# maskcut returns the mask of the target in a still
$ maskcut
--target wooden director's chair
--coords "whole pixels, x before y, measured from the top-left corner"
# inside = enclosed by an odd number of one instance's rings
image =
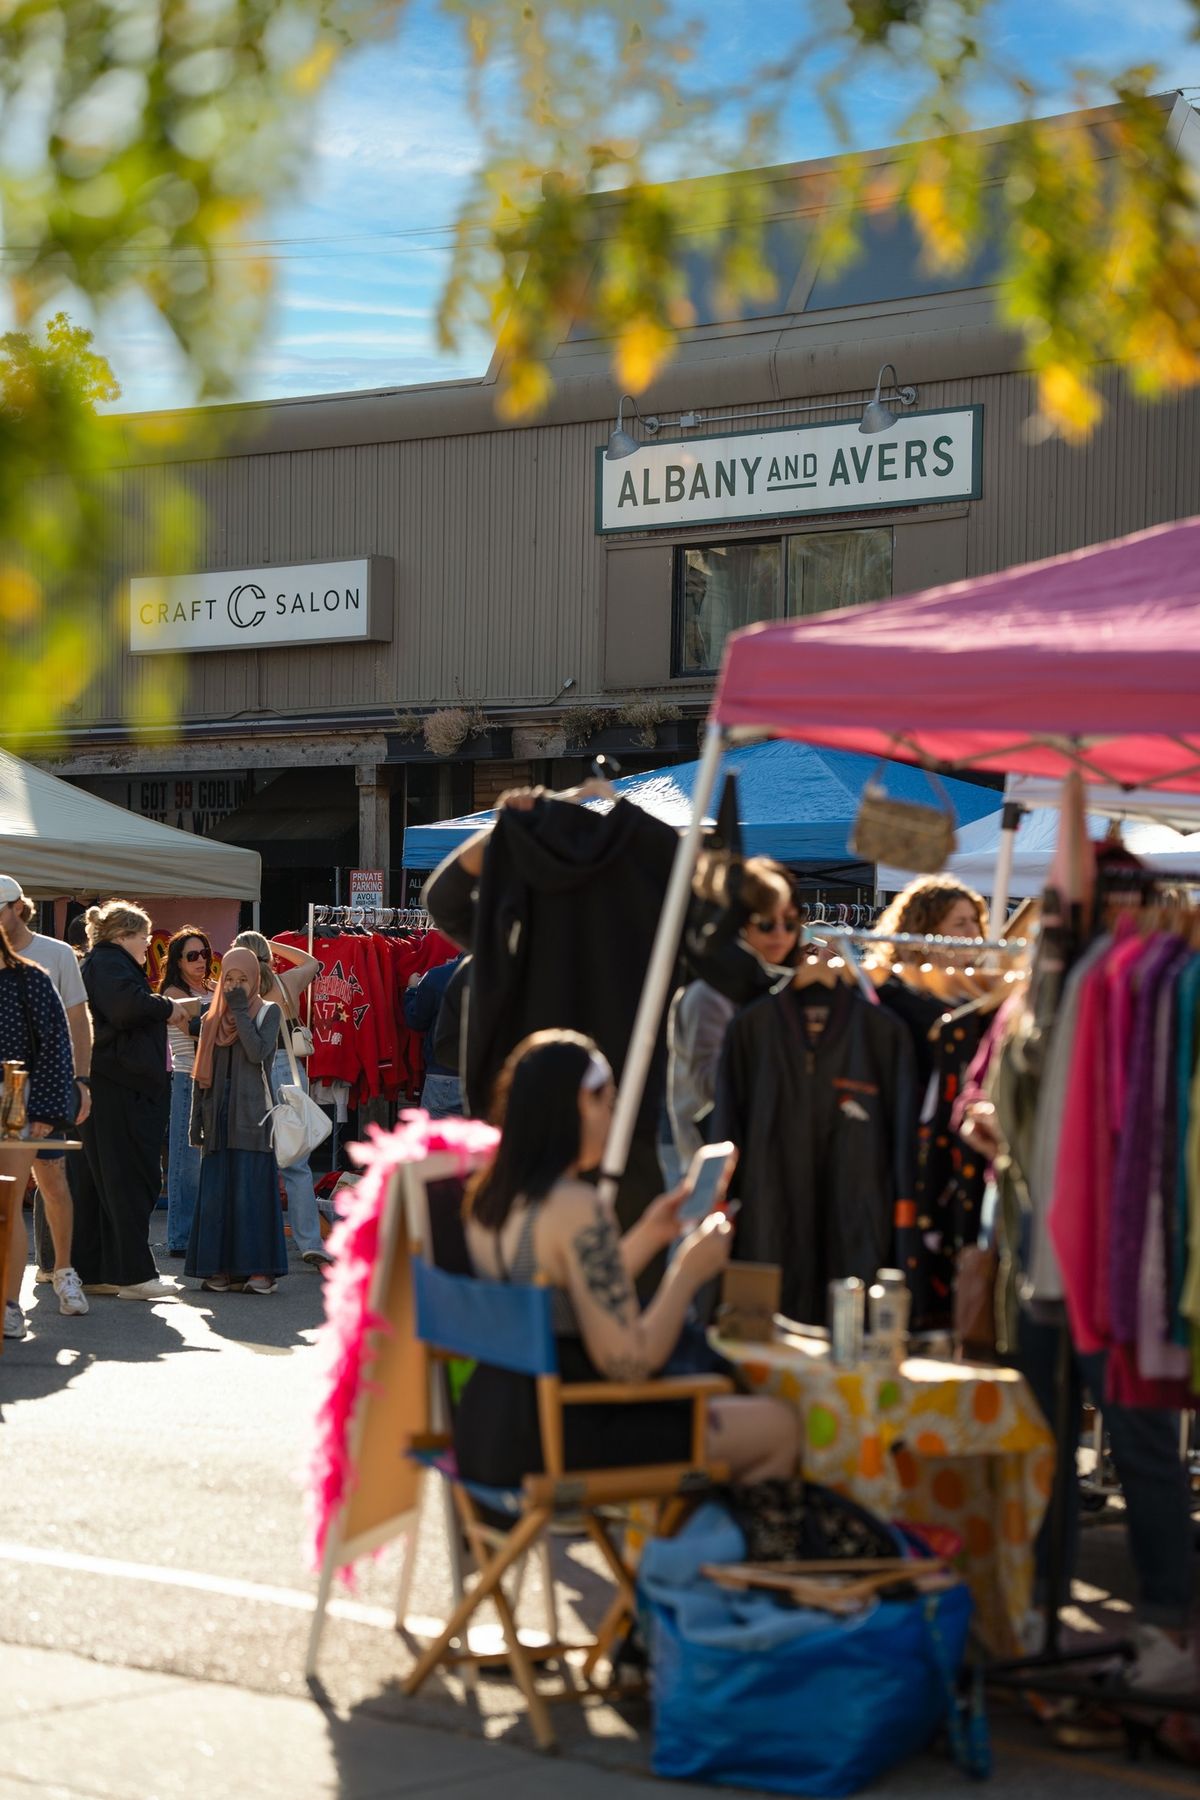
[[[448,1432],[433,1435],[410,1451],[448,1484],[478,1572],[437,1639],[422,1652],[404,1687],[415,1695],[437,1666],[470,1667],[497,1657],[469,1649],[468,1624],[478,1608],[490,1599],[500,1617],[507,1663],[528,1704],[534,1734],[540,1749],[557,1748],[546,1700],[536,1681],[535,1663],[558,1661],[567,1675],[567,1655],[582,1652],[583,1687],[568,1683],[563,1698],[583,1698],[590,1690],[593,1673],[635,1611],[634,1573],[614,1538],[610,1509],[646,1502],[656,1508],[658,1533],[668,1535],[679,1527],[691,1499],[728,1478],[728,1469],[705,1459],[705,1406],[712,1397],[733,1390],[726,1377],[701,1375],[629,1383],[610,1381],[566,1385],[560,1380],[548,1287],[499,1283],[445,1271],[416,1254],[411,1262],[417,1335],[435,1360],[467,1357],[535,1379],[546,1473],[527,1477],[521,1489],[494,1489],[459,1478]],[[564,1514],[579,1516],[617,1586],[614,1599],[594,1640],[573,1646],[552,1640],[533,1649],[522,1642],[504,1577],[544,1544],[551,1521]],[[567,1469],[564,1460],[563,1408],[616,1403],[632,1405],[672,1400],[692,1402],[691,1459],[684,1463],[596,1470]],[[500,1528],[488,1521],[497,1515],[512,1523]]]

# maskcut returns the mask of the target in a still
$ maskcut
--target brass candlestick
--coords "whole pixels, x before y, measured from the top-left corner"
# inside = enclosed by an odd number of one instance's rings
[[[0,1140],[7,1141],[20,1140],[27,1124],[28,1112],[28,1072],[20,1061],[3,1062],[3,1090],[0,1096]]]

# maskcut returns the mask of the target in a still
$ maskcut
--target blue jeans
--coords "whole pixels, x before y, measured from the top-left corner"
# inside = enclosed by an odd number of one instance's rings
[[[1068,1401],[1073,1422],[1080,1419],[1084,1387],[1103,1412],[1114,1464],[1124,1494],[1129,1548],[1138,1580],[1141,1618],[1166,1629],[1183,1630],[1190,1625],[1195,1598],[1195,1572],[1188,1478],[1179,1450],[1179,1413],[1170,1411],[1105,1404],[1105,1355],[1073,1352]],[[1023,1312],[1020,1320],[1017,1362],[1053,1430],[1058,1400],[1057,1373],[1061,1326],[1039,1323]],[[1078,1540],[1078,1484],[1072,1468],[1068,1504],[1067,1582],[1073,1573]],[[1037,1572],[1040,1584],[1046,1580],[1050,1508],[1037,1543]]]
[[[280,1171],[287,1197],[287,1216],[293,1243],[301,1254],[324,1249],[319,1220],[319,1209],[309,1162],[307,1158]],[[277,1100],[280,1085],[292,1085],[293,1079],[286,1051],[281,1048],[276,1053],[269,1072],[273,1097]],[[300,1083],[306,1093],[309,1087],[306,1072],[302,1063],[299,1067]]]
[[[461,1083],[457,1076],[437,1073],[426,1073],[421,1098],[421,1106],[433,1119],[460,1114],[462,1109]]]
[[[200,1182],[201,1152],[190,1145],[189,1134],[193,1087],[190,1071],[176,1071],[171,1074],[170,1108],[168,1145],[167,1218],[167,1244],[169,1253],[176,1254],[186,1252],[195,1211]]]

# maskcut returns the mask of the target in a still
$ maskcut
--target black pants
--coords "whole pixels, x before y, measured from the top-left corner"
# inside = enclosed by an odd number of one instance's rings
[[[73,1263],[83,1283],[129,1285],[151,1279],[158,1273],[149,1245],[149,1222],[161,1190],[161,1154],[169,1119],[169,1087],[149,1093],[136,1092],[94,1073],[92,1080],[92,1112],[80,1132],[84,1150],[71,1171],[74,1208]]]
[[[1085,1387],[1103,1413],[1116,1471],[1122,1487],[1129,1546],[1139,1586],[1139,1611],[1143,1620],[1166,1629],[1185,1630],[1191,1624],[1197,1589],[1188,1477],[1179,1448],[1179,1413],[1104,1403],[1105,1363],[1104,1353],[1086,1354],[1075,1351],[1072,1356],[1069,1384],[1069,1409],[1073,1433],[1078,1429]],[[1062,1326],[1041,1323],[1021,1313],[1017,1363],[1053,1429],[1059,1400],[1058,1373]],[[1078,1545],[1079,1493],[1075,1469],[1070,1469],[1065,1581],[1068,1596]],[[1051,1507],[1043,1523],[1036,1549],[1038,1585],[1043,1589],[1047,1579]]]
[[[40,1190],[35,1187],[33,1205],[33,1218],[35,1257],[38,1269],[53,1271],[56,1265],[56,1257],[51,1229]]]

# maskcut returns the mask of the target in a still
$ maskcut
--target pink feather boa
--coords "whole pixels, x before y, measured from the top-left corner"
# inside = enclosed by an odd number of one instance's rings
[[[493,1150],[500,1134],[480,1121],[452,1117],[434,1121],[422,1110],[405,1111],[393,1132],[370,1127],[371,1143],[351,1146],[351,1157],[365,1170],[356,1187],[343,1191],[343,1212],[328,1241],[335,1261],[323,1280],[325,1320],[318,1334],[320,1395],[307,1476],[307,1513],[312,1566],[320,1567],[330,1526],[354,1483],[355,1472],[350,1463],[348,1436],[362,1386],[371,1333],[391,1330],[387,1321],[369,1312],[369,1293],[379,1242],[379,1231],[391,1176],[399,1166],[445,1152],[459,1157],[464,1168],[468,1159]]]

